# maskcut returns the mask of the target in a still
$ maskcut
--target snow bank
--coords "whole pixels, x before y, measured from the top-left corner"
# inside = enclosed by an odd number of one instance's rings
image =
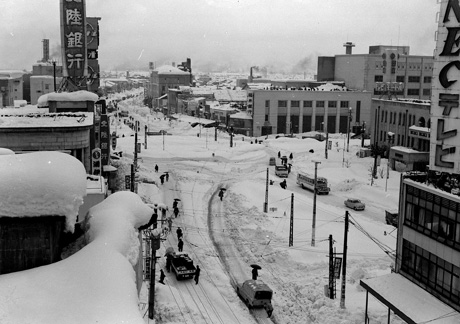
[[[58,152],[35,152],[26,154],[8,155],[0,155],[0,198],[0,216],[17,217],[28,217],[54,215],[66,216],[67,230],[73,231],[79,208],[83,202],[83,198],[86,194],[86,172],[82,163],[71,155]]]

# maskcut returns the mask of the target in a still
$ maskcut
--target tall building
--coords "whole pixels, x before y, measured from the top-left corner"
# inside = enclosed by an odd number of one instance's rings
[[[190,72],[184,71],[174,66],[170,65],[163,65],[151,71],[149,88],[148,91],[148,96],[152,101],[152,106],[155,108],[166,108],[167,104],[167,99],[168,89],[179,89],[180,86],[190,86],[192,83],[192,76]]]
[[[279,90],[262,89],[248,91],[248,111],[253,119],[253,136],[261,136],[271,134],[285,133],[289,134],[316,131],[335,133],[347,133],[347,127],[352,131],[352,126],[359,126],[365,123],[370,126],[371,93],[360,91],[334,90],[337,88],[322,91],[300,90],[287,90],[283,89]],[[350,117],[351,123],[347,123]]]
[[[372,92],[374,97],[381,97],[387,93],[384,85],[390,83],[398,86],[394,89],[395,95],[406,98],[423,99],[430,99],[431,91],[431,81],[433,70],[433,56],[409,55],[410,46],[390,46],[378,45],[376,46],[369,46],[369,54],[351,54],[351,48],[346,46],[348,54],[337,55],[333,56],[319,56],[318,60],[317,81],[345,81],[345,85],[351,89],[364,90]]]
[[[426,173],[406,174],[401,177],[398,230],[394,273],[374,278],[361,280],[360,284],[367,290],[365,323],[368,323],[368,292],[389,308],[389,315],[391,310],[408,323],[460,323],[460,155],[460,143],[457,132],[460,126],[459,111],[460,84],[449,74],[459,69],[456,35],[460,27],[460,8],[457,1],[441,0],[436,49],[433,68],[432,97],[430,109],[430,140],[429,169]]]

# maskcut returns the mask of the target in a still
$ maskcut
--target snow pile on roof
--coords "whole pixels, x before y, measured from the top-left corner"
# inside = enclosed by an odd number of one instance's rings
[[[0,148],[0,155],[11,155],[15,154],[15,152],[7,148]]]
[[[346,87],[338,85],[332,84],[334,83],[327,83],[323,84],[316,87],[317,90],[322,91],[346,91],[347,89]]]
[[[71,92],[63,92],[59,93],[51,92],[43,95],[38,98],[37,105],[39,107],[48,107],[48,101],[91,101],[96,102],[99,98],[98,94],[83,90],[79,91]]]
[[[48,113],[42,111],[38,113],[25,113],[21,114],[22,110],[17,108],[15,113],[6,115],[0,114],[0,128],[24,128],[28,127],[32,128],[43,127],[72,127],[93,126],[93,112],[57,113]]]
[[[40,324],[57,323],[79,324],[84,323],[115,324],[121,323],[140,324],[145,323],[139,310],[137,290],[135,282],[135,273],[132,265],[138,257],[139,241],[137,237],[137,226],[149,222],[152,211],[136,193],[124,191],[111,195],[103,202],[90,209],[89,225],[91,242],[74,254],[59,262],[25,271],[21,271],[0,276],[0,317],[2,323],[36,323]]]
[[[244,112],[237,112],[237,113],[230,115],[230,119],[247,119],[252,120],[252,118],[248,113]]]
[[[159,73],[157,74],[184,74],[189,75],[189,72],[186,72],[176,67],[174,67],[171,65],[163,65],[154,70],[155,71]]]
[[[30,217],[55,215],[66,216],[67,230],[73,232],[74,227],[79,208],[83,202],[83,198],[86,194],[86,172],[82,163],[71,155],[59,152],[36,152],[18,155],[0,155],[0,162],[0,208],[0,216],[15,217]]]
[[[121,191],[107,197],[104,201],[89,210],[90,229],[88,233],[90,241],[98,241],[107,247],[112,247],[121,254],[128,258],[132,265],[136,264],[138,256],[139,241],[137,235],[137,228],[147,223],[154,211],[144,203],[142,201],[138,195],[128,191]],[[127,228],[132,229],[127,232]]]

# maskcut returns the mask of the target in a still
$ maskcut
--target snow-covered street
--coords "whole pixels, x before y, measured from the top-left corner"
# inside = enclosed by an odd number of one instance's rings
[[[261,265],[260,278],[274,290],[272,321],[279,323],[362,323],[364,316],[365,294],[359,285],[359,279],[389,273],[393,260],[386,254],[395,250],[396,234],[393,227],[385,224],[385,210],[397,210],[400,174],[391,171],[385,192],[386,179],[381,177],[370,184],[369,167],[374,161],[370,158],[360,158],[355,155],[361,144],[361,140],[350,140],[349,152],[344,152],[344,135],[330,135],[333,144],[326,161],[324,154],[324,143],[312,139],[276,138],[261,139],[262,143],[255,144],[253,139],[239,135],[234,138],[234,145],[230,149],[228,133],[220,133],[214,141],[214,129],[190,127],[190,117],[180,115],[178,120],[149,119],[149,130],[165,130],[172,135],[147,137],[148,147],[140,153],[140,177],[155,181],[159,185],[143,184],[139,185],[139,193],[147,203],[163,202],[170,207],[174,198],[181,198],[181,215],[173,220],[173,234],[178,225],[184,229],[185,249],[203,269],[199,285],[185,281],[177,282],[172,274],[167,274],[166,286],[156,285],[156,313],[163,323],[251,323],[247,308],[239,299],[234,290],[235,283],[250,278],[250,264],[255,263]],[[335,253],[343,253],[345,207],[342,201],[350,197],[359,198],[367,204],[364,211],[350,211],[345,309],[340,308],[340,280],[336,280],[337,298],[333,301],[324,295],[324,287],[328,282],[328,237],[333,234]],[[313,160],[319,160],[318,175],[328,179],[332,192],[327,196],[317,196],[315,247],[311,246],[313,193],[296,186],[296,174],[300,170],[312,173],[314,169]],[[283,155],[293,154],[292,167],[286,191],[279,186],[281,179],[275,176],[273,168],[268,165],[269,156],[276,157],[279,151]],[[123,150],[127,156],[132,156],[134,141],[131,130],[124,125],[118,130],[126,135],[119,138],[117,149]],[[378,301],[370,299],[369,310],[371,320],[385,323],[387,311]],[[268,213],[263,212],[267,167],[273,184],[268,189]],[[289,248],[289,238],[292,194],[294,194],[293,221],[293,246]],[[177,247],[176,236],[171,234],[163,244],[159,254],[168,246]],[[169,182],[161,185],[158,177],[167,170],[171,176]],[[133,117],[143,123],[146,119],[133,108]],[[226,188],[222,203],[216,195],[220,188]],[[160,173],[154,173],[154,164],[159,165]],[[386,170],[386,160],[382,160],[380,168]],[[138,140],[143,144],[144,138],[141,132]],[[163,257],[157,265],[165,266]]]

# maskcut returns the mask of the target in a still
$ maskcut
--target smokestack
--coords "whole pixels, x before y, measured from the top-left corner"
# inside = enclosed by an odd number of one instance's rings
[[[346,53],[347,55],[351,55],[352,53],[352,48],[355,47],[355,46],[356,45],[351,42],[347,42],[343,45],[346,49]]]
[[[49,60],[49,39],[43,39],[43,55],[42,62],[48,62]]]

